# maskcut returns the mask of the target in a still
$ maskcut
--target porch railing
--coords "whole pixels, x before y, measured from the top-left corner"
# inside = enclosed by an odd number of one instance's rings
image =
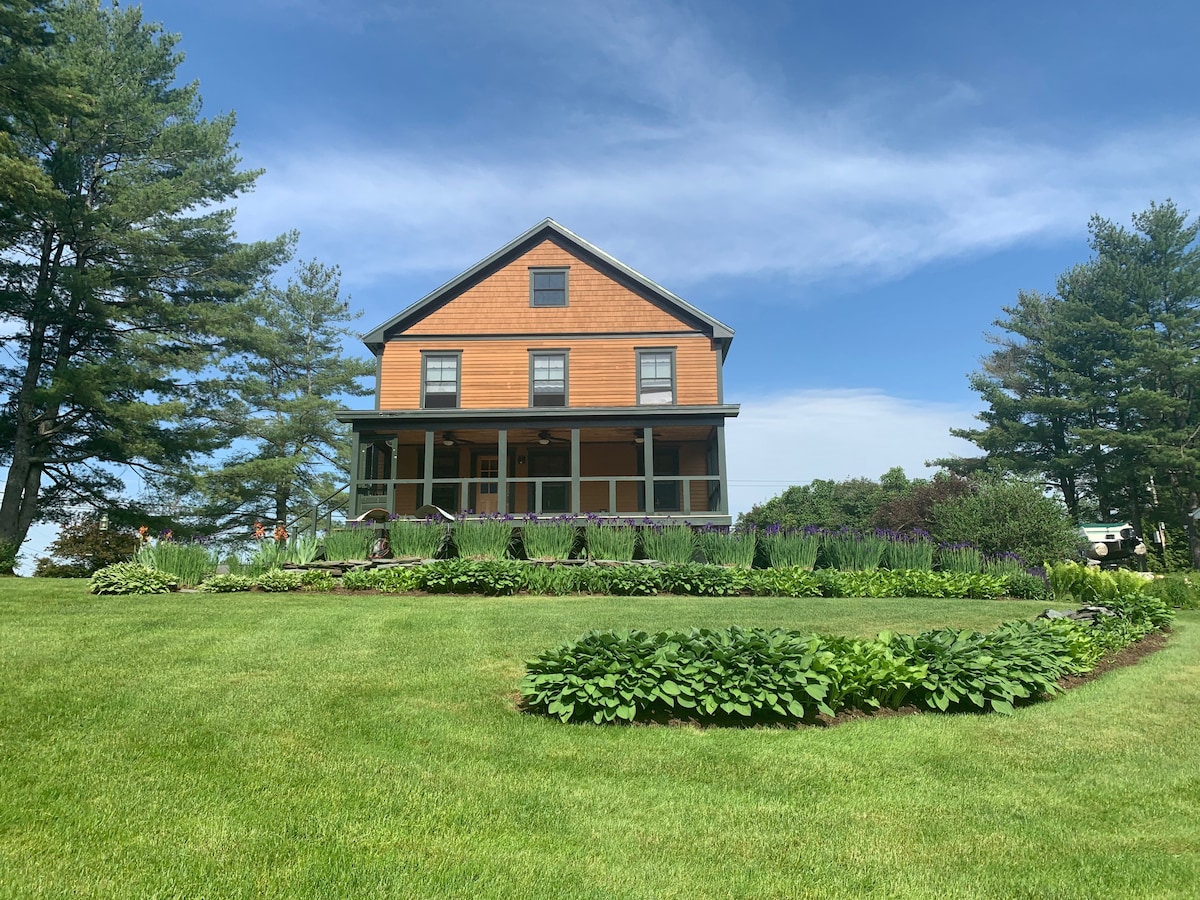
[[[506,479],[505,511],[514,514],[581,514],[588,512],[618,517],[640,516],[647,513],[645,490],[648,480],[643,476],[579,476],[580,488],[588,484],[607,484],[607,505],[598,509],[583,509],[572,501],[572,478],[562,476],[532,477],[518,476]],[[479,512],[480,498],[489,494],[498,495],[500,480],[493,478],[464,477],[460,478],[434,478],[431,483],[433,495],[443,493],[439,488],[454,488],[453,503],[437,504],[435,499],[424,497],[425,479],[363,479],[356,484],[359,513],[376,506],[401,515],[411,514],[424,503],[432,502],[453,512],[466,511]],[[686,515],[727,516],[720,492],[720,475],[697,476],[653,476],[651,489],[655,500],[654,514],[670,513]],[[620,483],[635,485],[637,500],[633,508],[620,509],[618,501]],[[415,488],[411,510],[399,509],[398,489],[408,486]],[[693,485],[703,485],[703,503],[693,503]],[[673,501],[664,503],[664,486],[678,486],[671,494]],[[486,494],[480,488],[494,488]]]

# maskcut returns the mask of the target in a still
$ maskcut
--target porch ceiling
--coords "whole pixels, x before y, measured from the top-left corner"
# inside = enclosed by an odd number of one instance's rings
[[[439,446],[469,446],[473,445],[494,446],[498,444],[498,429],[469,429],[434,427],[435,444]],[[544,434],[550,445],[569,446],[572,429],[563,427],[548,427],[543,429],[525,428],[508,429],[508,446],[531,446],[541,444]],[[582,444],[597,443],[634,443],[641,429],[628,426],[580,428],[580,440]],[[709,425],[657,426],[653,428],[653,439],[657,442],[678,442],[705,441],[711,437],[713,428]],[[381,426],[362,436],[365,440],[380,439],[395,440],[402,445],[424,446],[426,427],[394,430],[379,422]],[[450,439],[454,444],[443,444]]]

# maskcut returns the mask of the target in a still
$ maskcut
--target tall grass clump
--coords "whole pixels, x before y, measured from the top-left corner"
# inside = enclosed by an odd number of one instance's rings
[[[801,530],[784,530],[779,524],[770,526],[759,534],[759,541],[769,568],[779,568],[812,570],[815,566],[820,548],[821,534],[819,529],[811,526]]]
[[[441,548],[446,536],[446,528],[444,523],[427,518],[423,520],[409,519],[394,519],[388,525],[390,546],[395,557],[417,557],[423,559],[434,558]]]
[[[550,560],[565,560],[569,558],[577,540],[578,532],[578,525],[575,517],[567,515],[546,519],[539,519],[532,514],[525,519],[521,529],[522,539],[527,559]]]
[[[640,532],[643,553],[645,558],[673,564],[687,563],[692,561],[696,548],[696,534],[688,524],[668,525],[654,523],[645,525]]]
[[[983,560],[983,570],[985,574],[1008,576],[1027,574],[1029,568],[1023,559],[1015,553],[1007,552],[993,556],[989,555]]]
[[[513,528],[511,515],[491,515],[475,519],[460,518],[455,524],[453,536],[460,557],[470,559],[502,559],[506,556],[512,537]]]
[[[344,529],[331,529],[324,537],[325,559],[332,561],[340,561],[363,560],[368,558],[375,540],[375,525],[371,523],[348,523]]]
[[[600,519],[590,519],[585,527],[585,540],[589,558],[627,562],[633,559],[638,534],[631,525],[605,524]]]
[[[754,531],[734,532],[726,527],[719,527],[708,524],[696,536],[697,544],[710,564],[749,569],[753,566],[756,548],[756,537]]]
[[[974,573],[981,572],[983,559],[979,550],[967,543],[939,544],[937,556],[939,570],[949,572]]]
[[[928,533],[918,529],[911,532],[894,532],[890,531],[882,533],[887,541],[883,559],[884,567],[893,570],[910,570],[929,571],[933,570],[934,546]]]
[[[137,563],[172,576],[179,585],[193,587],[198,585],[214,573],[219,561],[218,555],[202,544],[177,542],[169,539],[160,539],[152,543],[143,544],[134,558]]]
[[[843,528],[836,531],[826,532],[822,538],[822,550],[830,567],[843,571],[872,571],[878,568],[888,545],[886,538],[874,533],[867,534],[848,528]]]

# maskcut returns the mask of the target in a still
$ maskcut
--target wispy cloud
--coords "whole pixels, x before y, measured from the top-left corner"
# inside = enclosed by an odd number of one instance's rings
[[[1172,197],[1186,207],[1200,196],[1200,120],[1182,120],[1065,145],[1041,142],[1031,136],[937,127],[956,109],[982,102],[969,84],[894,86],[828,103],[787,100],[769,79],[734,61],[707,27],[678,8],[611,3],[532,5],[500,15],[482,6],[474,29],[502,29],[505,40],[528,41],[535,16],[539,45],[564,55],[556,103],[531,96],[528,127],[464,140],[462,122],[448,123],[443,136],[425,134],[420,150],[386,149],[352,134],[326,144],[254,148],[254,159],[269,168],[256,194],[241,203],[241,227],[254,234],[300,227],[307,246],[344,264],[351,284],[420,271],[455,272],[548,214],[654,277],[682,287],[713,275],[781,274],[799,281],[833,278],[880,279],[896,276],[938,259],[985,252],[1022,242],[1081,234],[1092,212],[1122,218],[1154,199]],[[920,142],[901,130],[916,117],[925,124]]]
[[[741,413],[726,429],[731,508],[735,515],[795,484],[802,484],[818,478],[838,480],[855,477],[877,478],[893,466],[901,466],[910,477],[930,477],[925,462],[937,458],[975,455],[979,450],[966,441],[950,436],[949,428],[969,426],[973,420],[974,410],[947,404],[922,403],[872,391],[799,391],[743,404]]]

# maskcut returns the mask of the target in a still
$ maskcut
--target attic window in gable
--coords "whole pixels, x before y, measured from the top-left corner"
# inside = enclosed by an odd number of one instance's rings
[[[530,305],[534,307],[566,307],[568,303],[567,289],[568,283],[568,268],[530,268]]]

